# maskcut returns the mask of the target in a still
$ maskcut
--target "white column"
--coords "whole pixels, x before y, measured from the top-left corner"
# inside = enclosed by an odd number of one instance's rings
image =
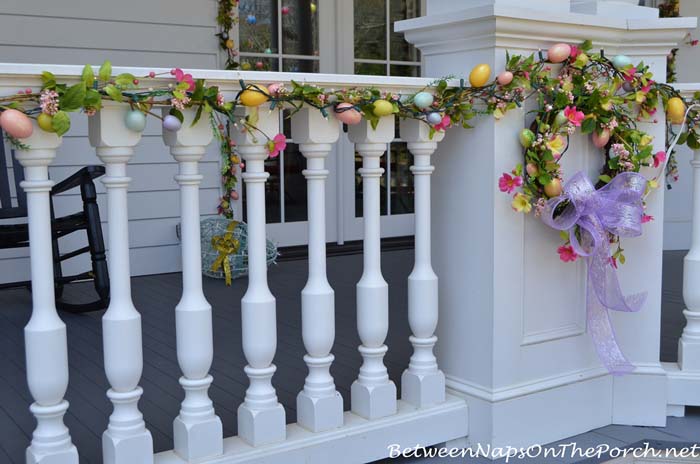
[[[141,318],[134,306],[131,297],[128,228],[127,191],[130,179],[127,175],[127,165],[141,137],[140,133],[126,129],[124,122],[129,105],[104,103],[102,110],[89,118],[89,137],[91,145],[96,148],[97,155],[106,166],[106,175],[101,179],[107,190],[108,208],[108,262],[110,278],[110,304],[102,319],[105,372],[111,387],[106,394],[113,404],[114,409],[109,419],[109,425],[102,438],[104,464],[149,464],[153,462],[153,447],[151,434],[146,428],[142,415],[138,408],[138,402],[142,394],[142,388],[138,385],[142,372],[143,363]]]
[[[381,273],[380,220],[380,179],[385,170],[380,167],[380,159],[387,149],[387,144],[394,139],[394,115],[382,117],[375,131],[364,118],[360,124],[349,126],[349,137],[363,161],[359,172],[362,176],[363,190],[363,214],[364,230],[363,253],[363,273],[357,285],[357,326],[362,345],[358,348],[363,359],[358,378],[351,386],[351,408],[354,413],[368,419],[374,419],[395,414],[397,406],[395,385],[389,378],[382,360],[388,348],[384,344],[389,328],[388,307],[388,286]]]
[[[692,163],[694,181],[693,188],[693,214],[691,247],[684,259],[683,290],[683,297],[687,308],[683,313],[688,321],[679,343],[678,363],[682,371],[691,371],[700,372],[700,151],[695,151]]]
[[[54,183],[48,179],[48,167],[56,155],[56,149],[61,145],[61,139],[54,134],[41,131],[34,122],[34,134],[21,141],[31,148],[15,151],[16,157],[24,169],[24,181],[20,184],[26,193],[27,201],[32,291],[32,315],[24,330],[27,378],[29,389],[34,401],[30,408],[37,422],[30,445],[26,451],[26,464],[78,464],[78,454],[63,419],[69,405],[63,398],[69,384],[66,327],[57,314],[55,305],[51,232],[50,200],[49,193]]]
[[[316,108],[304,108],[292,117],[292,137],[307,161],[307,168],[302,172],[307,180],[308,221],[309,227],[308,254],[309,276],[302,293],[302,333],[304,345],[308,354],[303,357],[309,371],[303,390],[297,396],[297,423],[315,433],[339,427],[343,425],[343,399],[336,389],[329,369],[335,357],[330,353],[335,335],[334,292],[327,280],[326,267],[326,250],[325,185],[329,171],[325,167],[325,160],[339,136],[339,122],[330,114],[326,119]]]
[[[278,400],[271,380],[276,368],[272,363],[276,349],[276,302],[268,287],[267,278],[265,209],[265,183],[269,175],[264,169],[264,162],[268,155],[266,147],[267,138],[258,133],[244,132],[234,129],[232,134],[238,146],[238,150],[245,162],[245,171],[242,176],[246,184],[249,277],[247,290],[241,302],[243,350],[248,364],[244,369],[250,380],[244,403],[238,408],[238,432],[240,437],[253,446],[286,440],[285,412]],[[279,132],[279,112],[246,108],[246,112],[260,111],[256,126],[271,137]]]
[[[175,311],[178,361],[183,374],[179,381],[185,392],[179,415],[174,421],[174,450],[181,457],[189,462],[223,454],[223,437],[222,422],[215,412],[208,390],[213,380],[209,372],[213,358],[213,343],[212,310],[204,295],[202,287],[199,188],[202,176],[198,171],[198,165],[212,139],[212,131],[208,117],[204,116],[196,125],[192,126],[196,111],[186,108],[183,112],[184,118],[182,128],[178,131],[163,130],[163,139],[179,166],[179,172],[175,177],[180,189],[181,235],[183,292]],[[169,110],[165,108],[162,115],[167,115]]]
[[[424,407],[443,402],[445,398],[445,376],[439,369],[433,351],[437,338],[434,334],[438,321],[438,278],[433,270],[431,262],[431,219],[430,176],[434,170],[430,158],[437,148],[437,143],[444,138],[444,132],[437,132],[430,139],[430,128],[425,122],[413,119],[401,121],[401,134],[414,158],[414,164],[410,169],[414,176],[415,222],[415,260],[414,267],[408,278],[408,318],[413,335],[409,338],[414,350],[408,368],[402,375],[402,399],[417,407]]]
[[[622,17],[631,19],[654,18],[659,18],[659,8],[651,7],[639,6],[639,0],[571,0],[571,12],[591,14],[612,17]]]

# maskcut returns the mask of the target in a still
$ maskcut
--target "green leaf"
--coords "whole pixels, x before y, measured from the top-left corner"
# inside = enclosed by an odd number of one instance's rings
[[[87,90],[84,102],[84,106],[97,109],[101,109],[101,94],[97,91],[93,89],[87,89]]]
[[[612,180],[610,176],[608,175],[601,175],[597,178],[602,181],[606,183],[606,184],[610,182]]]
[[[56,85],[55,75],[50,72],[46,71],[44,71],[41,76],[42,82],[43,83],[42,88],[43,89],[49,88],[50,89],[54,88]]]
[[[700,149],[700,142],[698,139],[697,135],[694,133],[689,133],[689,134],[687,142],[688,147],[692,149],[692,150],[696,150]]]
[[[83,107],[86,94],[86,88],[84,83],[81,82],[68,88],[64,94],[59,99],[59,107],[64,111],[74,111]]]
[[[129,73],[123,73],[115,77],[115,82],[118,86],[125,87],[130,87],[134,86],[134,85],[133,81],[136,79],[134,75]]]
[[[203,105],[199,105],[199,106],[196,113],[192,123],[191,126],[193,126],[200,120],[202,113],[203,109]]]
[[[65,134],[70,128],[70,119],[68,114],[64,111],[58,111],[53,117],[52,122],[52,126],[58,136]]]
[[[87,88],[91,88],[93,86],[94,78],[94,72],[91,65],[87,64],[86,64],[83,69],[82,74],[82,79],[84,83]]]
[[[586,118],[583,122],[581,127],[581,131],[583,134],[587,134],[591,133],[595,130],[596,126],[596,120],[593,118]]]
[[[169,112],[169,114],[174,116],[179,119],[180,123],[184,123],[184,115],[180,111],[175,108],[171,108]]]
[[[110,84],[104,87],[104,89],[105,93],[115,101],[120,102],[123,100],[121,91],[111,84]]]
[[[106,60],[101,66],[99,70],[99,79],[102,81],[106,82],[110,80],[112,72],[112,66],[110,61]]]

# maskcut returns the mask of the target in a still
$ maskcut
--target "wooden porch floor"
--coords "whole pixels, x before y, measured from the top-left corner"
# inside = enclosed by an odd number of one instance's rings
[[[180,373],[176,358],[174,324],[174,308],[181,294],[181,274],[163,274],[132,279],[133,300],[142,315],[144,338],[144,369],[141,383],[144,393],[140,406],[153,437],[156,451],[172,449],[172,420],[177,416],[183,395],[178,380]],[[66,397],[71,405],[65,419],[84,463],[101,463],[100,438],[112,408],[105,396],[108,385],[103,368],[100,312],[84,315],[61,314],[68,329],[70,374],[70,383]],[[21,463],[34,426],[28,406],[32,401],[26,386],[22,329],[30,316],[31,294],[21,289],[0,292],[0,373],[0,462]],[[243,400],[248,381],[243,371],[245,363],[240,342],[240,301],[247,283],[245,279],[234,281],[233,287],[226,287],[222,281],[204,278],[204,291],[213,308],[215,356],[211,372],[214,378],[210,394],[227,436],[236,434],[236,409]],[[307,371],[302,359],[305,352],[301,339],[300,294],[307,277],[307,261],[282,261],[269,269],[270,289],[277,299],[278,343],[275,363],[278,369],[273,379],[280,401],[285,407],[288,422],[296,422],[295,397],[302,388]],[[329,279],[336,293],[336,340],[333,351],[336,357],[332,370],[337,386],[345,401],[345,410],[349,409],[350,387],[361,364],[355,316],[355,285],[361,276],[362,255],[350,255],[328,258]],[[383,252],[382,265],[390,291],[390,332],[386,343],[390,348],[385,360],[391,378],[399,385],[400,376],[410,357],[409,330],[406,314],[406,279],[412,267],[413,251]],[[664,299],[661,358],[665,361],[675,361],[677,341],[685,322],[681,312],[683,308],[681,293],[683,252],[667,252],[664,257]],[[77,285],[72,291],[81,292]]]

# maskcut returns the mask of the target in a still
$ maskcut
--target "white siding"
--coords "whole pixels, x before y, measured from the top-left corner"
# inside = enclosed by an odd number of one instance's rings
[[[37,0],[1,0],[0,5],[0,62],[87,64],[99,65],[108,58],[114,65],[195,68],[217,68],[219,64],[218,44],[216,36],[216,0],[123,0],[118,2],[74,0],[49,1]],[[180,219],[177,186],[173,178],[178,168],[162,142],[159,124],[150,118],[147,128],[130,165],[129,174],[132,179],[129,196],[129,204],[132,275],[180,271],[180,253],[175,228]],[[73,128],[67,136],[50,170],[51,178],[58,182],[86,164],[100,164],[87,140],[87,126],[84,115],[75,115]],[[219,193],[219,167],[217,146],[213,142],[200,167],[204,177],[201,195],[201,210],[203,215],[214,215]],[[0,250],[0,282],[29,279],[28,249]],[[79,189],[56,198],[56,214],[76,212],[80,207]],[[66,272],[79,272],[87,270],[88,262],[86,256],[66,262]],[[77,233],[63,241],[65,251],[84,245],[84,233]],[[98,200],[102,217],[106,218],[107,208],[104,185],[97,181]],[[2,94],[19,90],[2,88]],[[107,235],[105,223],[102,230]]]

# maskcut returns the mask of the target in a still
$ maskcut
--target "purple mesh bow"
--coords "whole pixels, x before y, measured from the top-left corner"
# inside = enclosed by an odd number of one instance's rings
[[[607,310],[630,312],[639,311],[646,297],[646,293],[623,296],[615,270],[610,264],[610,255],[609,233],[623,237],[633,237],[641,235],[641,219],[643,214],[642,199],[647,181],[641,174],[630,172],[621,173],[598,191],[583,172],[578,172],[564,185],[564,194],[548,200],[542,214],[542,221],[554,229],[568,231],[572,247],[576,253],[587,258],[588,268],[587,301],[587,318],[588,328],[601,360],[611,374],[620,375],[631,372],[634,368],[621,351]],[[579,233],[577,238],[576,225]]]

